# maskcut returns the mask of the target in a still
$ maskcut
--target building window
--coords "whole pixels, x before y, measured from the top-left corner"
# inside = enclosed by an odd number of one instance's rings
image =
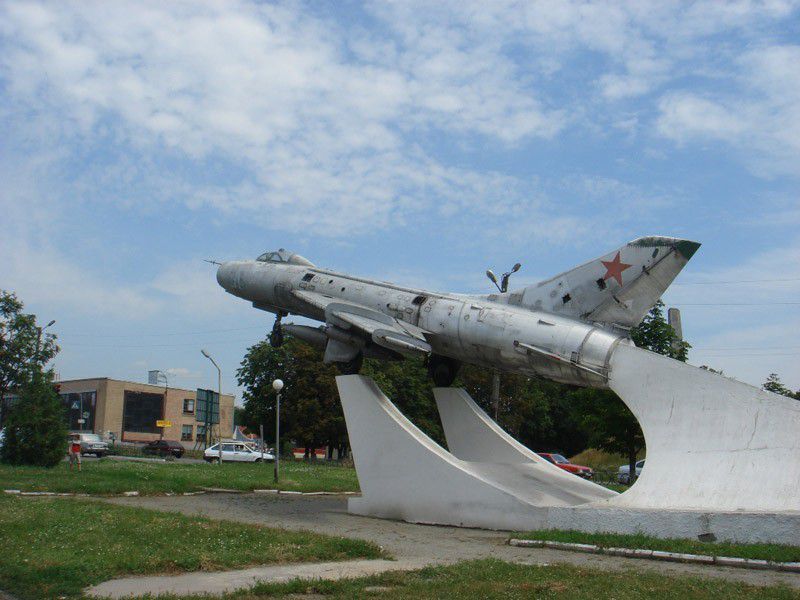
[[[159,433],[160,430],[155,423],[163,417],[163,406],[164,396],[160,394],[137,392],[125,390],[124,395],[123,422],[123,431],[145,433]]]
[[[202,425],[198,424],[197,427],[197,440],[204,441],[206,433],[205,432],[205,425]]]
[[[60,394],[61,399],[65,410],[65,418],[70,430],[75,431],[93,431],[95,423],[96,395],[95,390],[90,392],[74,393],[64,393]]]
[[[181,436],[181,441],[191,441],[193,433],[193,425],[182,425]]]
[[[195,399],[184,399],[183,404],[183,412],[189,414],[194,414]]]

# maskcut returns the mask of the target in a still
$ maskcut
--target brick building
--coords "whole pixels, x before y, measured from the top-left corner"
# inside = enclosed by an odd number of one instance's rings
[[[155,423],[159,420],[171,421],[171,426],[163,429],[163,439],[193,441],[204,436],[203,423],[195,421],[196,390],[169,388],[165,391],[164,386],[118,380],[107,378],[85,379],[58,381],[60,395],[64,402],[70,431],[89,431],[101,434],[112,432],[117,440],[143,442],[155,440],[161,438],[161,430]],[[234,396],[223,393],[220,403],[220,430],[223,437],[229,437],[233,430]],[[213,437],[219,434],[214,426]]]

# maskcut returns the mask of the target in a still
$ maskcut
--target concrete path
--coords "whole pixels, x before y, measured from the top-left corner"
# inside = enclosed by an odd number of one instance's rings
[[[154,595],[165,594],[187,595],[192,594],[222,594],[251,587],[257,583],[267,581],[274,583],[287,582],[296,579],[316,579],[335,580],[368,576],[387,571],[408,570],[418,569],[426,565],[422,560],[404,560],[400,561],[380,560],[357,560],[355,561],[266,566],[232,571],[191,573],[174,576],[133,577],[108,581],[87,589],[85,593],[88,597],[117,599],[133,597],[147,593]]]
[[[671,563],[598,555],[579,554],[565,551],[511,547],[507,544],[508,532],[421,525],[351,515],[346,512],[347,498],[342,496],[305,496],[262,494],[209,494],[196,496],[109,498],[111,503],[170,511],[219,519],[364,539],[378,544],[398,560],[394,561],[362,561],[336,564],[335,570],[356,563],[373,564],[376,571],[415,568],[425,565],[449,564],[464,560],[492,558],[523,564],[540,564],[562,563],[603,570],[617,570],[649,571],[671,576],[694,576],[718,578],[756,585],[772,585],[783,584],[800,590],[800,574],[746,570],[722,567]],[[301,569],[312,578],[319,578],[327,573],[328,566],[312,565],[257,567],[232,573],[239,588],[251,586],[255,580],[268,581],[280,576],[281,569]],[[146,577],[118,580],[121,586],[127,586],[129,581],[136,581],[135,593],[143,594],[156,590],[146,588],[145,583],[151,582],[155,586],[168,585],[174,581],[179,587],[184,579],[198,580],[207,576],[224,578],[224,574],[194,573],[180,576]],[[261,572],[245,581],[241,573]],[[114,590],[114,582],[105,582],[102,589]],[[158,589],[178,591],[183,587]],[[202,591],[207,591],[207,583],[203,580]]]

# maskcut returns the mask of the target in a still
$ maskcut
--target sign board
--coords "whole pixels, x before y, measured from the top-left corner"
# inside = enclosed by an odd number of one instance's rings
[[[167,420],[157,420],[156,425],[158,427],[162,428],[171,427],[172,425],[171,421]]]
[[[196,396],[195,413],[196,421],[201,423],[214,424],[219,424],[219,396],[217,392],[205,389],[197,389]]]
[[[81,418],[77,420],[78,425],[79,424],[83,424],[85,423],[85,419]]]

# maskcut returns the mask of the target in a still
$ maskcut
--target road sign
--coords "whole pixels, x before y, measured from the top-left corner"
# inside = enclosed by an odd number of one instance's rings
[[[79,424],[83,424],[85,423],[85,419],[81,418],[77,420],[78,425]]]
[[[219,424],[219,396],[217,392],[205,389],[197,389],[196,395],[195,414],[197,422],[208,424]]]
[[[172,425],[171,421],[167,420],[157,420],[156,426],[162,428],[171,427]]]
[[[70,408],[73,410],[79,410],[79,405],[78,401],[74,401]]]

